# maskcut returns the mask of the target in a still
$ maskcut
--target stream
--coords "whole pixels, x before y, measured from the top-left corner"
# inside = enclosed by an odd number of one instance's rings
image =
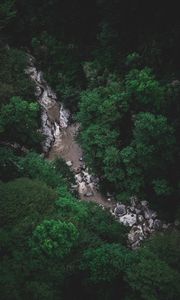
[[[141,241],[148,237],[155,232],[167,230],[173,224],[167,224],[158,219],[157,213],[149,208],[149,203],[146,201],[140,201],[135,197],[131,197],[129,206],[121,203],[117,203],[113,200],[112,196],[107,194],[107,198],[99,192],[98,186],[99,180],[96,176],[89,174],[89,171],[83,159],[83,152],[80,146],[76,141],[76,137],[80,129],[80,124],[70,122],[70,113],[58,100],[56,95],[49,86],[43,77],[43,73],[36,68],[35,64],[36,62],[34,57],[28,54],[28,66],[25,71],[35,84],[35,95],[41,107],[41,130],[45,138],[42,145],[43,151],[47,159],[51,161],[59,157],[63,158],[74,173],[76,185],[72,187],[78,191],[80,199],[84,201],[91,201],[96,203],[104,209],[108,209],[115,218],[121,223],[129,227],[128,240],[128,244],[130,248],[135,249],[141,245]]]

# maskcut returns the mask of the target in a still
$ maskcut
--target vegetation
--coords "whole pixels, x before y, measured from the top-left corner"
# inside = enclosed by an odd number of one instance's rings
[[[55,90],[60,101],[72,111],[73,119],[82,124],[78,140],[84,151],[86,163],[91,171],[99,176],[102,192],[114,192],[116,200],[127,203],[132,195],[148,200],[151,206],[160,212],[161,217],[176,223],[180,222],[180,206],[179,202],[180,190],[180,142],[179,138],[180,122],[179,39],[180,35],[179,12],[176,4],[171,5],[162,1],[135,1],[99,0],[83,1],[33,0],[29,1],[17,0],[2,0],[0,4],[0,226],[1,253],[0,274],[0,292],[2,300],[59,300],[100,299],[111,300],[117,299],[128,300],[180,300],[180,240],[179,227],[171,228],[166,232],[156,233],[137,250],[133,251],[127,247],[127,228],[118,223],[108,211],[101,209],[98,205],[79,200],[71,188],[75,177],[61,158],[51,162],[43,158],[41,144],[44,137],[40,134],[40,108],[34,96],[34,86],[25,72],[28,62],[27,55],[29,51],[35,56],[38,66],[44,73],[49,85]]]

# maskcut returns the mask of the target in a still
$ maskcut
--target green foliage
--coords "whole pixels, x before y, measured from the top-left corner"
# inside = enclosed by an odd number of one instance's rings
[[[38,132],[39,125],[37,120],[39,109],[38,104],[33,102],[28,102],[24,100],[19,97],[13,97],[8,104],[3,105],[1,109],[0,124],[0,133],[2,138],[11,142],[17,142],[22,145],[25,145],[29,147],[38,146],[41,140],[41,136]]]
[[[51,220],[44,220],[41,224],[37,226],[33,233],[33,235],[31,243],[32,250],[34,254],[43,255],[47,255],[54,258],[56,257],[61,259],[68,255],[70,253],[71,249],[75,244],[77,242],[78,236],[78,232],[76,228],[72,223],[68,223],[59,221]]]
[[[29,152],[26,156],[21,158],[19,162],[19,167],[21,174],[21,176],[27,177],[44,181],[45,183],[53,188],[55,188],[59,186],[60,185],[64,185],[65,181],[62,177],[61,173],[56,171],[55,167],[52,162],[45,160],[41,156],[36,153],[32,152]]]
[[[11,149],[9,149],[5,147],[0,147],[0,180],[4,181],[8,181],[18,177],[19,173],[18,166],[18,158]]]
[[[0,31],[6,27],[9,22],[15,17],[16,13],[15,9],[14,8],[14,0],[3,0],[0,5]]]
[[[126,58],[125,64],[128,66],[132,67],[133,68],[138,67],[138,66],[140,62],[140,56],[137,52],[133,52],[133,53],[128,54]]]
[[[67,182],[69,185],[74,184],[75,184],[75,180],[74,175],[73,173],[67,165],[65,161],[61,158],[56,158],[54,162],[53,160],[53,165],[54,165],[57,172],[58,174],[58,171]]]
[[[177,299],[180,295],[180,291],[179,287],[180,277],[179,273],[174,270],[170,267],[163,261],[155,257],[151,254],[144,253],[140,253],[139,262],[130,266],[126,271],[127,276],[127,280],[133,291],[138,291],[142,298],[142,299],[153,300],[160,299],[158,300],[169,299]]]
[[[40,181],[32,180],[25,178],[20,178],[13,181],[6,183],[0,183],[0,199],[1,213],[0,217],[1,221],[1,226],[13,228],[13,226],[18,226],[19,223],[22,226],[28,225],[29,226],[39,219],[41,219],[46,213],[51,211],[54,202],[57,196],[55,192],[44,183]]]
[[[169,266],[178,271],[180,270],[180,234],[178,230],[174,230],[169,232],[156,234],[155,236],[145,243],[144,247],[146,247],[149,251],[153,253],[160,259],[161,259],[166,262]]]
[[[27,66],[27,56],[25,52],[21,50],[13,48],[0,48],[0,62],[1,60],[0,69],[0,108],[3,103],[7,104],[12,96],[21,97],[25,100],[34,99],[34,86],[25,73],[25,70]]]
[[[105,244],[101,246],[101,247],[89,249],[85,251],[83,260],[82,265],[82,269],[83,269],[87,270],[90,281],[94,283],[111,282],[111,283],[118,277],[119,279],[121,275],[125,270],[131,263],[132,259],[132,256],[130,252],[125,248],[118,244]]]
[[[155,79],[155,77],[150,69],[146,68],[145,68],[141,70],[134,69],[129,72],[126,76],[125,80],[125,84],[126,90],[130,99],[134,102],[133,107],[135,111],[140,110],[147,110],[152,111],[161,112],[162,109],[164,104],[165,91],[163,86],[161,86],[159,82]]]
[[[151,201],[167,213],[171,208],[179,219],[178,205],[180,181],[179,177],[180,149],[179,133],[180,129],[179,115],[180,111],[179,100],[180,91],[179,76],[179,19],[177,5],[169,5],[161,1],[151,2],[102,0],[78,1],[2,0],[0,4],[0,24],[1,38],[0,47],[0,133],[3,146],[0,150],[0,179],[5,182],[0,182],[0,236],[1,242],[0,287],[1,299],[5,300],[38,299],[43,300],[76,299],[113,300],[117,299],[128,300],[175,300],[180,298],[179,278],[179,234],[178,229],[154,236],[138,250],[133,252],[126,248],[127,231],[111,215],[94,204],[83,202],[76,198],[68,190],[73,179],[62,159],[51,163],[34,153],[22,154],[21,147],[16,148],[16,144],[38,149],[40,141],[37,131],[39,127],[39,112],[37,106],[32,100],[34,96],[34,88],[25,71],[27,64],[27,57],[24,51],[12,47],[31,49],[48,82],[56,91],[60,100],[74,112],[79,109],[77,120],[81,123],[80,139],[88,166],[99,175],[104,188],[114,192],[118,200],[127,199],[132,193]],[[14,179],[20,176],[30,177],[26,178]],[[86,91],[80,92],[86,87]]]

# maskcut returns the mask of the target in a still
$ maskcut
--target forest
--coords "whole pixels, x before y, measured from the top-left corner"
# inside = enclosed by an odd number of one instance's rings
[[[180,118],[180,20],[177,2],[130,0],[0,0],[0,257],[0,300],[7,300],[173,300],[180,300]],[[48,156],[55,143],[54,136],[46,152],[43,146],[48,137],[42,130],[43,108],[38,99],[37,83],[40,90],[51,87],[54,92],[49,91],[49,96],[55,104],[65,108],[70,113],[69,128],[73,128],[73,124],[79,124],[76,141],[83,151],[83,160],[94,178],[98,178],[98,192],[104,197],[111,194],[113,200],[104,207],[93,201],[84,200],[75,188],[77,175],[64,158],[60,155],[51,160]],[[121,223],[108,207],[119,204],[123,207],[130,207],[132,199],[137,199],[152,209],[166,225],[160,226],[139,243],[137,249],[132,249],[128,243],[129,227]],[[43,71],[32,81],[34,60],[37,70]],[[54,132],[60,121],[45,120],[44,126],[55,124]],[[142,216],[144,223],[156,222],[151,219]],[[44,79],[39,78],[43,72]],[[29,67],[31,79],[27,71]],[[30,67],[30,57],[33,61]],[[139,223],[134,223],[138,229]]]

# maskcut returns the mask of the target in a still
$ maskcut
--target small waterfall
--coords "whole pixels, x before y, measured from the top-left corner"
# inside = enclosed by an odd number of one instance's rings
[[[35,84],[35,93],[37,100],[41,106],[41,117],[42,133],[45,137],[44,141],[42,145],[44,153],[48,153],[55,142],[60,139],[61,129],[67,128],[69,120],[70,112],[66,109],[65,109],[63,105],[57,102],[57,96],[48,85],[46,81],[44,80],[42,72],[37,70],[34,57],[28,54],[28,66],[25,72],[29,75],[31,79]]]

